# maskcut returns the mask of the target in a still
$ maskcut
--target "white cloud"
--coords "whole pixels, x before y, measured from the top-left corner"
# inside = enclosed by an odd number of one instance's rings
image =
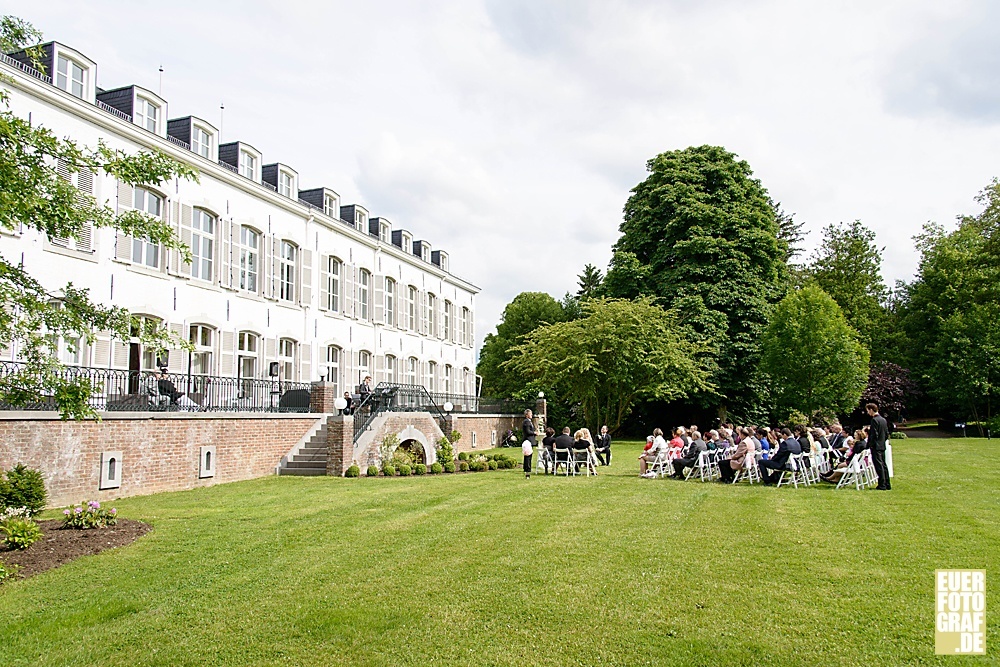
[[[450,253],[456,274],[483,288],[477,321],[480,339],[496,324],[503,307],[521,290],[573,291],[584,263],[607,264],[629,190],[645,176],[645,161],[660,152],[706,143],[725,146],[747,160],[773,197],[812,231],[811,244],[826,223],[862,219],[886,246],[885,271],[888,281],[911,276],[917,260],[910,238],[928,218],[943,222],[975,208],[971,197],[1000,171],[1000,118],[996,112],[998,26],[995,6],[985,0],[812,3],[772,0],[747,2],[530,0],[445,1],[427,4],[396,2],[172,3],[167,13],[161,5],[53,0],[13,11],[99,62],[103,87],[136,83],[157,90],[159,64],[164,66],[163,90],[173,116],[195,114],[217,124],[225,101],[225,138],[243,140],[300,171],[303,187],[325,185]]]

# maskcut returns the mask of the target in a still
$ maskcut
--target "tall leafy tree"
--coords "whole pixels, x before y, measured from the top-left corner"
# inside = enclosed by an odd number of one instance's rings
[[[488,334],[483,343],[476,372],[483,378],[483,394],[492,396],[507,397],[521,394],[526,389],[538,391],[531,383],[530,378],[501,366],[512,357],[511,349],[523,342],[525,336],[541,326],[567,320],[563,306],[549,294],[538,292],[521,292],[505,308],[495,333]]]
[[[660,154],[647,162],[648,177],[634,188],[626,204],[615,251],[633,255],[646,274],[645,293],[659,297],[665,307],[677,310],[682,325],[708,341],[717,351],[717,369],[713,377],[721,404],[743,415],[753,412],[760,402],[757,368],[760,333],[774,306],[788,289],[788,241],[782,239],[775,209],[762,184],[754,178],[749,164],[720,146],[700,146]]]
[[[831,224],[824,228],[821,244],[814,252],[806,266],[806,275],[838,303],[848,321],[859,333],[862,343],[869,347],[874,358],[883,360],[890,319],[886,306],[890,293],[882,278],[881,269],[883,248],[878,247],[874,232],[857,220],[849,224]]]
[[[96,228],[115,227],[132,236],[143,237],[181,251],[187,261],[191,252],[175,236],[166,222],[135,210],[117,216],[112,209],[74,187],[66,176],[85,170],[104,173],[131,185],[160,184],[175,176],[197,178],[194,170],[152,150],[130,155],[103,145],[84,147],[68,139],[60,139],[44,126],[33,124],[9,111],[9,93],[0,89],[0,228],[9,231],[21,228],[36,230],[51,237],[78,238],[88,223]],[[18,406],[52,398],[65,418],[80,418],[96,415],[88,403],[94,389],[88,379],[65,374],[52,343],[60,338],[92,340],[95,330],[107,330],[123,341],[136,334],[149,346],[163,348],[172,342],[165,331],[141,323],[124,309],[94,303],[86,290],[48,284],[44,278],[30,275],[15,258],[0,252],[0,348],[16,347],[24,365],[0,377],[0,402]],[[28,23],[8,15],[0,21],[0,50],[7,52],[29,46],[41,40],[41,33]],[[0,84],[11,84],[0,76]]]
[[[909,370],[892,362],[880,362],[871,366],[867,385],[860,399],[862,405],[872,402],[880,406],[880,412],[887,417],[900,416],[909,404],[919,393],[919,389]]]
[[[584,316],[579,319],[540,327],[526,336],[525,342],[513,349],[513,357],[503,367],[559,389],[562,395],[580,404],[586,423],[593,431],[605,424],[614,432],[639,400],[650,399],[675,400],[710,388],[709,373],[703,368],[702,359],[705,349],[684,339],[676,327],[676,314],[656,306],[650,297],[635,301],[604,299],[591,299],[583,303]]]
[[[961,216],[957,228],[949,231],[939,224],[928,224],[915,239],[921,258],[916,279],[899,291],[901,300],[899,311],[901,327],[905,334],[910,367],[916,371],[920,383],[935,400],[937,408],[972,418],[989,411],[995,388],[991,365],[992,327],[996,327],[995,308],[1000,301],[1000,255],[995,241],[1000,237],[1000,182],[994,180],[976,199],[985,208],[978,216]]]
[[[579,289],[576,295],[581,298],[590,298],[596,296],[601,287],[603,278],[601,270],[589,263],[585,265],[583,272],[578,277],[578,281]]]
[[[819,411],[848,412],[855,408],[867,383],[869,372],[869,352],[858,340],[858,334],[848,323],[836,301],[814,284],[790,293],[778,304],[763,337],[761,367],[771,381],[778,417],[783,417],[794,409],[808,415]]]

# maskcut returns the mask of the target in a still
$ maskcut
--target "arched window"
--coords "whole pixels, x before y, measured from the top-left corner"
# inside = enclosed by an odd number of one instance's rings
[[[190,245],[192,256],[192,262],[191,269],[193,278],[209,281],[213,281],[214,236],[215,238],[216,218],[209,213],[201,209],[194,209],[192,215],[192,237]]]
[[[260,249],[260,233],[249,227],[242,226],[240,230],[239,265],[239,288],[255,294],[258,290],[258,281]]]
[[[297,341],[287,338],[280,338],[278,348],[279,375],[280,379],[286,381],[294,381],[296,378],[295,374],[296,370],[295,360],[297,349]]]
[[[296,264],[298,248],[292,243],[288,241],[282,241],[280,247],[280,253],[279,258],[280,266],[279,270],[280,292],[280,299],[287,301],[294,301],[296,288]]]
[[[437,391],[436,381],[437,371],[437,363],[432,361],[427,364],[427,375],[425,385],[429,392],[433,392]]]
[[[331,256],[327,258],[327,274],[325,278],[327,282],[326,288],[327,294],[327,309],[334,312],[340,312],[341,279],[343,264],[339,258]]]
[[[160,245],[146,238],[134,238],[132,249],[132,263],[139,264],[158,269],[161,265],[160,250]],[[162,218],[163,206],[163,198],[145,188],[137,187],[134,190],[133,209],[157,218]]]
[[[208,376],[213,374],[213,354],[216,335],[214,328],[203,324],[191,324],[189,328],[189,341],[194,347],[190,354],[190,371],[193,376]]]
[[[327,381],[333,384],[335,395],[339,396],[341,392],[340,385],[340,370],[342,349],[334,345],[329,345],[326,349],[326,373]]]
[[[417,288],[412,285],[408,287],[408,291],[406,305],[407,311],[406,315],[407,317],[406,328],[412,331],[417,331]]]
[[[358,289],[358,306],[359,310],[358,314],[361,320],[370,320],[370,298],[371,275],[369,271],[363,269],[359,272]]]
[[[260,346],[259,335],[249,331],[239,331],[237,338],[237,375],[241,382],[241,397],[249,395],[253,392],[253,380],[258,377],[258,363]]]
[[[395,321],[396,285],[395,281],[390,278],[385,278],[385,284],[384,297],[385,301],[384,318],[385,324],[389,326],[393,326],[397,323]]]
[[[444,306],[444,317],[442,337],[450,341],[454,342],[454,333],[452,327],[454,322],[453,311],[453,304],[449,301],[446,300]]]
[[[469,309],[464,307],[461,309],[460,330],[460,344],[464,346],[469,344],[469,336],[468,332],[469,322]]]
[[[385,382],[398,383],[398,373],[396,356],[388,355],[385,358]]]
[[[442,386],[442,391],[446,394],[451,394],[453,389],[452,386],[452,372],[453,370],[451,365],[445,365]]]
[[[438,321],[437,312],[437,297],[431,293],[427,293],[427,308],[426,317],[427,329],[426,333],[430,336],[437,336],[437,330]]]

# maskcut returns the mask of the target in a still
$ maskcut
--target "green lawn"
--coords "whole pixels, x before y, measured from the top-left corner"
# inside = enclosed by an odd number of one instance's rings
[[[155,530],[131,546],[83,559],[36,577],[0,587],[0,665],[53,665],[767,665],[998,664],[1000,585],[1000,446],[971,438],[894,442],[896,471],[893,492],[746,487],[636,478],[637,445],[615,444],[615,464],[596,478],[523,477],[519,470],[435,477],[360,480],[280,477],[118,501],[119,514],[153,523]],[[986,568],[989,631],[986,657],[934,657],[934,569]]]

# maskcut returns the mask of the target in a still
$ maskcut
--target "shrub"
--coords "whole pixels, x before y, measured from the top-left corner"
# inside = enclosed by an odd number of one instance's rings
[[[360,470],[359,466],[355,464],[351,466],[345,471],[344,476],[348,478],[358,478],[360,475]]]
[[[17,576],[17,572],[19,569],[19,565],[7,564],[0,560],[0,583]]]
[[[461,433],[455,430],[448,434],[447,439],[453,444],[458,442],[462,437]]]
[[[379,471],[378,467],[374,465],[371,465],[367,467],[366,475],[369,477],[376,477],[379,475]]]
[[[442,464],[436,462],[430,466],[430,470],[431,474],[440,474],[443,472],[443,468]]]
[[[414,466],[414,474],[419,475],[425,475],[427,471],[427,467],[425,464],[419,463]]]
[[[437,459],[446,463],[454,461],[455,457],[454,449],[451,443],[447,437],[441,437],[437,444]]]
[[[458,455],[458,460],[463,461],[467,461],[468,459],[468,453],[466,452],[460,452]]]
[[[895,431],[890,434],[890,439],[907,439],[908,437],[907,433],[899,431]]]
[[[6,479],[0,480],[0,508],[23,507],[27,508],[29,516],[34,516],[43,510],[46,504],[47,494],[41,473],[22,464],[19,464],[6,472]]]
[[[487,465],[488,465],[489,470],[497,470],[498,468],[498,464],[497,460],[490,460]]]
[[[443,467],[443,471],[446,473],[454,473],[456,470],[456,464],[452,461],[444,464]]]
[[[468,462],[463,469],[474,472],[481,471],[483,466],[483,463],[477,460],[473,460],[475,461]]]
[[[9,549],[19,550],[25,549],[42,537],[41,529],[32,519],[26,516],[10,516],[0,521],[0,534]]]
[[[115,507],[110,510],[103,509],[98,501],[91,500],[84,505],[75,506],[64,510],[64,528],[83,529],[98,528],[115,525],[117,521],[117,511]]]
[[[399,476],[409,476],[412,471],[411,466],[407,464],[402,464],[399,468]]]
[[[503,469],[512,469],[516,467],[517,463],[514,459],[505,458],[503,461]]]
[[[394,466],[390,465],[385,465],[382,470],[384,475],[388,477],[394,476],[396,474],[396,470]]]

